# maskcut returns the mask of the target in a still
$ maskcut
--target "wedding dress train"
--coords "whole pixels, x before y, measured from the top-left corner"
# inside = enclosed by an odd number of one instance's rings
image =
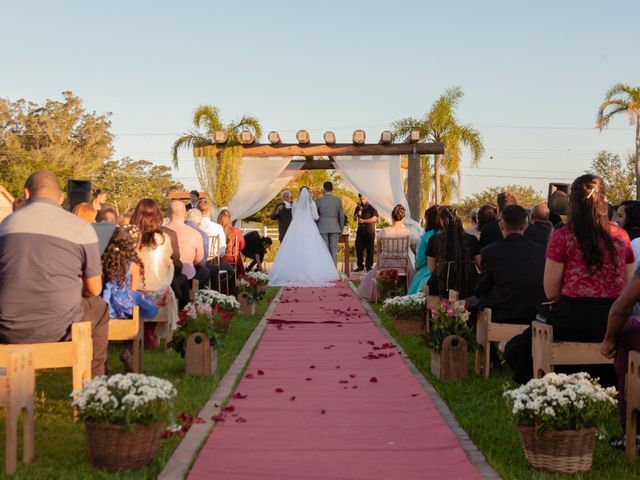
[[[292,207],[292,221],[282,242],[269,275],[269,285],[276,286],[311,287],[330,286],[340,278],[327,246],[317,228],[316,221],[319,217],[316,205],[307,188],[302,188],[299,197]]]

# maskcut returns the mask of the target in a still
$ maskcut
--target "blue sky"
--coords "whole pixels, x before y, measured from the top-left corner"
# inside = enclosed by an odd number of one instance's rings
[[[457,113],[461,121],[475,125],[483,135],[487,151],[479,168],[464,168],[464,194],[486,187],[511,183],[532,185],[544,192],[548,180],[569,180],[585,170],[598,150],[605,149],[624,154],[634,149],[634,132],[624,117],[613,122],[610,130],[601,134],[593,128],[596,112],[606,90],[617,81],[640,84],[640,65],[636,43],[640,2],[636,1],[441,1],[247,1],[243,2],[189,1],[23,1],[2,3],[4,45],[0,73],[0,97],[41,101],[69,89],[84,99],[87,109],[111,113],[116,141],[116,157],[129,156],[169,164],[171,143],[188,128],[194,107],[205,102],[218,106],[227,120],[249,113],[259,118],[265,130],[278,130],[285,141],[293,141],[296,129],[306,128],[318,141],[325,129],[335,130],[339,140],[349,141],[352,130],[363,127],[372,139],[399,117],[423,115],[443,90],[458,84],[466,94]],[[176,175],[188,186],[196,186],[192,157],[185,152]]]

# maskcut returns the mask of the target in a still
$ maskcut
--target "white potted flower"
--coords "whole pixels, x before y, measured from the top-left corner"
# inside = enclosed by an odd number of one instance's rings
[[[266,293],[268,287],[269,279],[269,275],[263,272],[246,272],[244,277],[248,277],[254,279],[260,292]]]
[[[541,379],[533,379],[521,387],[506,391],[504,394],[517,427],[528,464],[534,469],[563,474],[570,474],[587,471],[591,468],[597,428],[612,413],[617,403],[615,387],[604,388],[586,373],[580,372],[572,375],[548,373]]]
[[[420,336],[424,331],[424,316],[426,311],[427,297],[422,293],[418,293],[413,295],[400,296],[391,298],[385,300],[382,307],[383,312],[393,318],[396,329],[400,335],[409,336]]]
[[[208,290],[204,289],[198,291],[193,302],[196,304],[208,304],[213,310],[213,312],[218,314],[223,321],[223,325],[218,326],[220,329],[226,332],[232,317],[240,308],[240,304],[237,299],[233,296],[223,294],[214,290]]]
[[[89,453],[92,464],[96,467],[114,471],[137,469],[151,462],[155,455],[164,426],[169,416],[176,390],[170,382],[156,377],[130,373],[93,378],[80,392],[74,392],[76,397],[72,405],[78,409],[79,418],[85,422]]]

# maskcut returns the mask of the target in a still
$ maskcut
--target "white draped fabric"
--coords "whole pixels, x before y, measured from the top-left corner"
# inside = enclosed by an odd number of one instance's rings
[[[242,162],[237,192],[230,202],[228,207],[234,220],[247,218],[264,207],[286,186],[296,173],[297,169],[288,169],[291,157],[243,157]]]
[[[374,206],[383,217],[390,221],[393,208],[398,204],[402,204],[407,210],[405,225],[410,228],[417,234],[420,229],[419,223],[411,219],[407,201],[404,191],[402,177],[401,160],[399,155],[386,155],[382,156],[337,156],[333,158],[340,177],[349,185],[351,189],[364,195],[368,198],[370,204]]]

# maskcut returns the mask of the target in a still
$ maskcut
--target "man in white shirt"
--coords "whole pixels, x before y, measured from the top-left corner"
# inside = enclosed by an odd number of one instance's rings
[[[219,237],[219,242],[213,242],[213,249],[209,253],[210,256],[216,257],[217,255],[224,256],[226,249],[226,236],[223,227],[219,224],[211,220],[211,211],[208,199],[201,199],[198,204],[198,208],[202,213],[203,218],[200,227],[209,237]]]

